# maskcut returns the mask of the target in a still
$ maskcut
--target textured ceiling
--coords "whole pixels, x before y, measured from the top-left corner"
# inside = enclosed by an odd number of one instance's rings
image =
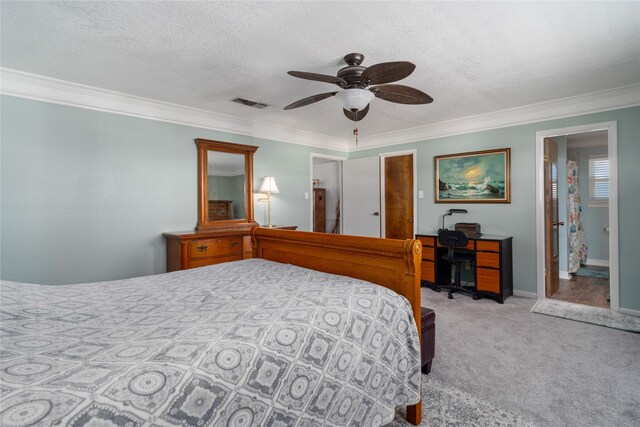
[[[350,137],[353,125],[343,115],[337,100],[331,98],[297,110],[283,111],[283,106],[304,97],[337,89],[334,85],[292,78],[285,73],[290,69],[336,75],[346,53],[357,52],[365,54],[364,66],[386,61],[407,60],[416,64],[415,73],[399,83],[413,86],[433,96],[434,104],[415,106],[398,105],[375,99],[368,115],[359,125],[361,136],[391,132],[447,120],[623,86],[640,83],[640,1],[625,2],[227,2],[1,2],[1,37],[0,66],[220,113],[331,136]],[[237,96],[269,104],[265,110],[252,109],[229,101]]]

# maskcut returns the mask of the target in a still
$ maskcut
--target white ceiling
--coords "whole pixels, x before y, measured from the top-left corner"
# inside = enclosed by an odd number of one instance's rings
[[[1,2],[1,37],[0,66],[7,68],[309,132],[341,138],[351,138],[353,124],[344,117],[337,100],[331,98],[297,110],[283,111],[284,106],[303,97],[338,89],[333,85],[292,78],[285,73],[290,69],[335,75],[343,65],[342,56],[353,51],[365,54],[364,66],[386,61],[409,60],[418,66],[412,75],[400,82],[428,93],[435,99],[433,104],[416,106],[400,105],[374,99],[368,116],[358,124],[361,138],[536,103],[640,83],[640,2],[197,2]],[[260,110],[229,102],[237,96],[269,104],[268,108]]]

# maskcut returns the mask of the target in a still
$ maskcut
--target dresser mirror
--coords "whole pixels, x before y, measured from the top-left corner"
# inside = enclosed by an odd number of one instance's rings
[[[195,139],[198,151],[198,218],[197,231],[203,231],[234,227],[250,227],[256,225],[253,214],[253,154],[259,147],[253,146],[201,139]]]

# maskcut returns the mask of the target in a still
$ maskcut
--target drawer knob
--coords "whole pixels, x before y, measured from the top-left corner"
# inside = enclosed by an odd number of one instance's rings
[[[198,246],[196,249],[200,252],[206,252],[208,250],[208,246],[204,245],[202,246]]]
[[[235,247],[239,246],[239,242],[233,241],[235,242],[231,242],[231,246],[234,247]]]

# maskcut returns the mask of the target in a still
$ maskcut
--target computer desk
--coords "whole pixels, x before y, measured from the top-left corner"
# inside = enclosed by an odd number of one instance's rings
[[[469,244],[464,248],[456,248],[456,250],[466,250],[475,255],[475,265],[474,274],[475,290],[479,297],[489,297],[500,303],[513,294],[512,240],[512,236],[503,236],[483,234],[477,237],[469,237]],[[451,265],[442,257],[446,254],[447,248],[437,243],[437,232],[418,233],[415,238],[422,242],[423,246],[421,269],[421,282],[432,289],[451,285]]]

